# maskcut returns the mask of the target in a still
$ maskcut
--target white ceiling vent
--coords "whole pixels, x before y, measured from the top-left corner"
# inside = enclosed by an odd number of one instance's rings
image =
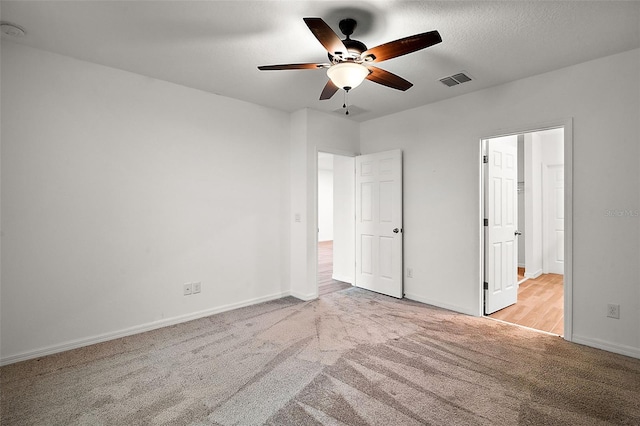
[[[448,87],[452,87],[472,80],[472,79],[467,73],[463,71],[454,75],[442,78],[438,80]]]

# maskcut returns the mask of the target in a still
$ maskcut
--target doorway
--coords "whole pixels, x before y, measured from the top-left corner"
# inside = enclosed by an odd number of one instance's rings
[[[323,254],[324,264],[317,263],[317,270],[323,272],[317,279],[323,281],[318,287],[318,295],[337,287],[337,281],[398,298],[403,298],[403,259],[402,255],[403,241],[402,216],[402,150],[391,150],[350,157],[318,152],[317,177],[317,214],[318,234],[316,251]]]
[[[353,182],[354,158],[346,156],[323,152],[318,152],[317,173],[317,221],[318,225],[317,268],[318,295],[322,296],[351,287],[353,283],[353,223],[354,207]]]
[[[571,153],[571,141],[565,136],[570,134],[564,125],[545,129],[489,138],[482,140],[483,166],[481,195],[484,227],[483,250],[483,298],[484,314],[491,318],[567,337],[570,315],[565,315],[571,301],[566,296],[571,268],[566,261],[571,251],[570,241],[565,228],[571,224],[571,218],[565,214],[570,203],[571,188],[565,193],[566,176],[565,157],[567,152]]]

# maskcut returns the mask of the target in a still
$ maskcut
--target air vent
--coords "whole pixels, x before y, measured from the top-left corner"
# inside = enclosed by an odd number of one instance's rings
[[[456,85],[460,84],[460,83],[451,77],[447,77],[440,79],[440,81],[447,86],[451,87]]]
[[[449,87],[451,87],[470,81],[472,81],[472,79],[469,75],[464,72],[460,72],[451,76],[445,77],[439,80],[443,83],[443,84]]]

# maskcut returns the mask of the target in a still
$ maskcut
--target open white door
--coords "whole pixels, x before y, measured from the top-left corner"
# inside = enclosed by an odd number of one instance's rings
[[[356,157],[356,221],[355,232],[356,264],[355,285],[370,290],[398,298],[403,298],[402,227],[402,153],[399,149]]]
[[[487,169],[486,207],[487,211],[485,259],[486,264],[485,277],[485,314],[490,314],[517,302],[517,262],[518,258],[517,229],[517,135],[491,139],[487,141],[487,154],[488,158]]]

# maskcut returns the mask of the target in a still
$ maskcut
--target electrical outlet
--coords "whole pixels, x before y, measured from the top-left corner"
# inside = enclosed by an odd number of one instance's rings
[[[183,285],[183,295],[187,296],[192,294],[192,283],[187,283]]]
[[[413,269],[411,268],[407,268],[406,274],[408,278],[412,278],[413,276]]]
[[[620,318],[620,305],[618,304],[608,304],[607,311],[607,317],[618,319]]]
[[[192,293],[195,294],[200,293],[201,291],[201,282],[196,282],[192,284]]]

